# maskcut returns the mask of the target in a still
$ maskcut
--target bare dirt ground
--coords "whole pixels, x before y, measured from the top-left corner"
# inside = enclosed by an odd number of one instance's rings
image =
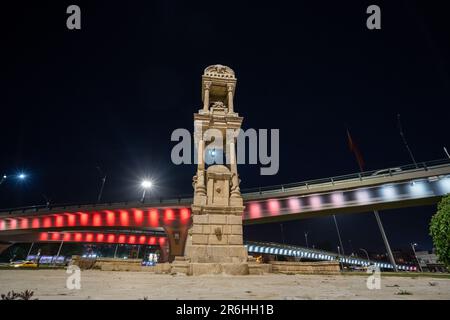
[[[450,299],[450,279],[444,279],[424,277],[414,277],[381,276],[381,289],[368,290],[366,284],[367,277],[362,275],[290,275],[276,274],[257,276],[204,276],[192,277],[177,275],[162,275],[143,272],[111,272],[90,270],[81,272],[81,290],[70,290],[65,286],[68,275],[64,269],[57,270],[0,270],[0,293],[6,293],[11,290],[18,291],[33,290],[37,299],[136,299],[213,299],[371,299]],[[398,294],[401,290],[405,294]]]

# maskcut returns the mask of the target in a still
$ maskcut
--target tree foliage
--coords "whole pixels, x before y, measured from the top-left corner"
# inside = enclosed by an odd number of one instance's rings
[[[430,225],[430,235],[432,236],[435,249],[440,261],[448,268],[450,268],[450,194],[442,198],[442,199],[438,205],[438,210],[436,214],[432,217]]]

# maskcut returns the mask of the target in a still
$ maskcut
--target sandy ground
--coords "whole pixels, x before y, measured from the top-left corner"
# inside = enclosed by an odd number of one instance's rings
[[[287,275],[277,274],[258,276],[206,276],[190,277],[178,275],[160,275],[143,272],[110,272],[90,270],[81,272],[81,289],[67,290],[66,283],[68,275],[65,270],[0,270],[0,293],[6,293],[11,290],[18,291],[33,290],[37,299],[142,299],[146,297],[150,299],[372,299],[450,299],[450,279],[398,277],[381,277],[381,289],[369,290],[366,285],[367,277],[352,275],[323,276],[317,275]],[[406,291],[412,295],[397,295],[402,290]]]

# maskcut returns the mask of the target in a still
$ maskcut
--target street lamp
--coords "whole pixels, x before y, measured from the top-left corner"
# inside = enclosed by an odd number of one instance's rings
[[[12,176],[4,174],[1,178],[0,181],[0,185],[4,183],[5,181],[10,179],[12,177],[22,181],[26,179],[27,177],[28,176],[24,173],[22,172]]]
[[[417,261],[420,272],[423,272],[422,268],[420,264],[420,262],[417,257],[416,253],[415,248],[417,245],[417,243],[411,243],[411,245],[416,261]]]
[[[146,193],[146,190],[151,188],[153,185],[152,181],[146,179],[141,182],[141,187],[143,188],[143,192],[141,200],[141,202],[144,202]]]
[[[370,265],[370,260],[367,250],[366,250],[362,248],[358,249],[362,251],[366,253],[364,254],[366,254],[369,265]]]

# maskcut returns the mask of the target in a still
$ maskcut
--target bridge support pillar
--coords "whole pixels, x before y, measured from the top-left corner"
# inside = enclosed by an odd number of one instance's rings
[[[169,251],[167,257],[167,261],[172,262],[176,256],[183,256],[184,254],[185,247],[188,233],[189,225],[171,226],[169,225],[164,227],[165,231],[167,235],[168,243],[167,243]]]
[[[0,243],[0,254],[1,254],[6,250],[13,244],[11,243]]]

